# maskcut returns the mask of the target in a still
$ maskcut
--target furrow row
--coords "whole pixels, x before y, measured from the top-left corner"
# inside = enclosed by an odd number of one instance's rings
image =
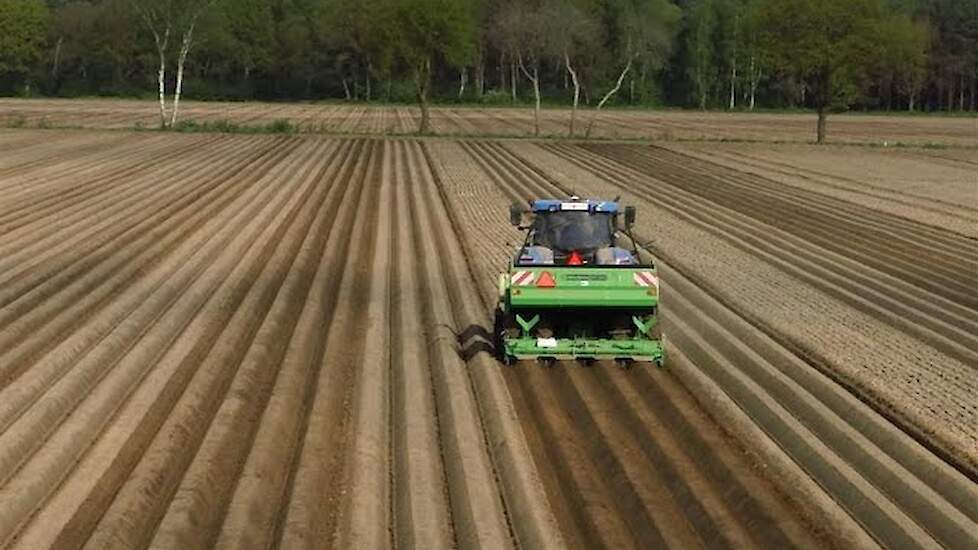
[[[570,545],[577,547],[641,547],[651,545],[682,547],[738,545],[759,546],[814,545],[810,531],[742,457],[742,452],[665,372],[645,373],[609,370],[606,364],[587,369],[563,364],[550,371],[523,364],[506,371],[507,383],[520,409],[520,417],[558,519]],[[458,149],[476,161],[481,173],[474,177],[469,169],[463,180],[481,179],[485,194],[470,212],[498,206],[509,198],[542,192],[543,184],[534,184],[488,145],[468,143]],[[470,261],[479,268],[483,297],[490,304],[495,295],[490,273],[500,267],[478,257]],[[460,223],[472,249],[480,249],[488,233],[465,212]],[[457,169],[467,161],[462,157],[452,165]],[[661,398],[645,398],[651,391]]]
[[[939,544],[966,547],[975,544],[978,492],[971,481],[899,431],[829,379],[819,375],[791,353],[718,303],[682,273],[660,263],[666,270],[663,277],[667,284],[667,321],[665,329],[671,344],[693,360],[693,366],[712,378],[715,384],[735,399],[742,410],[787,452],[788,456],[823,487],[875,539],[887,545],[906,547]],[[819,518],[842,517],[829,509]],[[550,193],[567,194],[570,190],[556,186]],[[515,178],[520,169],[517,163],[509,163]],[[844,517],[836,532],[846,532],[845,521]],[[608,440],[607,436],[588,440]]]

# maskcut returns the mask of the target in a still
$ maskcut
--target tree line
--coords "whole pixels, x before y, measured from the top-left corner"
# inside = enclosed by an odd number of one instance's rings
[[[827,113],[846,109],[877,110],[975,111],[978,70],[978,0],[0,0],[0,94],[59,96],[103,95],[132,96],[158,92],[163,127],[177,121],[180,95],[203,99],[280,100],[339,98],[355,101],[415,101],[422,107],[424,131],[430,101],[570,105],[569,134],[588,134],[596,112],[609,105],[666,105],[708,109],[805,108],[819,111],[821,138]]]

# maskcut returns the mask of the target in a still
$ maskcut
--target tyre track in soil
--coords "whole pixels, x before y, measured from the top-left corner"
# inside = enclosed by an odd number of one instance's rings
[[[621,371],[603,364],[587,370],[568,363],[551,370],[523,364],[503,371],[533,453],[563,533],[572,547],[714,547],[745,546],[775,547],[814,546],[819,542],[771,485],[743,456],[743,451],[702,411],[691,394],[680,387],[669,372],[641,369]],[[554,190],[543,190],[507,165],[484,144],[464,143],[462,147],[501,192],[496,197],[522,198],[531,194],[554,194]],[[483,299],[492,304],[496,265],[469,259],[477,267]],[[471,233],[471,222],[461,221],[467,240],[479,241],[484,237]],[[493,206],[479,203],[479,209]],[[646,398],[651,391],[657,399]]]
[[[89,228],[88,220],[96,216],[106,217],[120,211],[146,194],[172,189],[176,185],[160,186],[155,179],[156,173],[147,173],[138,167],[134,169],[126,168],[92,176],[93,183],[70,190],[54,189],[50,200],[40,200],[24,206],[26,212],[18,218],[10,211],[11,217],[2,220],[4,232],[0,239],[0,248],[4,256],[4,270],[9,265],[24,266],[20,258],[36,258],[42,255],[52,256],[49,252],[52,247],[66,244],[66,237],[78,239],[78,232]],[[234,150],[221,150],[209,152],[202,160],[215,161]],[[165,162],[178,157],[163,154],[158,161]],[[177,167],[176,171],[188,173],[187,169]],[[90,240],[84,239],[81,244],[89,244]],[[181,154],[189,151],[177,149]],[[78,251],[75,246],[67,250]]]
[[[0,540],[6,539],[28,511],[46,498],[75,462],[85,447],[94,442],[96,446],[107,439],[96,440],[95,436],[136,382],[152,367],[152,374],[164,373],[173,367],[165,362],[176,357],[162,354],[190,320],[230,268],[235,266],[243,243],[229,241],[236,237],[246,239],[255,232],[254,227],[242,232],[256,219],[250,216],[260,204],[267,212],[283,202],[282,191],[277,191],[278,201],[246,202],[257,194],[269,195],[269,191],[254,188],[257,177],[251,181],[249,196],[241,197],[251,209],[243,209],[234,219],[214,217],[200,231],[206,241],[211,241],[210,249],[179,258],[181,270],[169,279],[174,291],[154,294],[140,309],[146,312],[137,319],[128,319],[129,323],[120,325],[118,330],[137,340],[126,344],[124,339],[108,339],[92,354],[82,357],[58,392],[78,399],[85,398],[80,408],[71,412],[71,405],[53,394],[23,417],[19,425],[29,427],[39,421],[51,421],[51,410],[72,414],[44,444],[44,448],[30,461],[21,461],[24,465],[0,490],[0,498],[12,505],[7,510],[21,510],[21,515],[6,516]],[[113,366],[108,378],[100,382],[91,393],[77,385],[92,382],[85,377],[99,378],[99,371]],[[189,340],[201,335],[206,346],[208,334],[203,330],[192,330],[192,325],[184,335]],[[29,436],[31,429],[20,430],[16,427],[3,433],[3,437],[15,437],[19,432]],[[210,317],[196,317],[198,329],[204,321],[220,317],[219,309]],[[113,345],[121,346],[123,357],[112,361]],[[166,406],[159,401],[130,403],[134,406]],[[199,247],[199,239],[188,239],[184,247]],[[159,326],[176,328],[174,332],[148,330]],[[224,252],[216,255],[231,261],[212,262],[216,251]],[[138,432],[139,437],[151,437],[155,430]],[[76,478],[81,484],[95,480],[88,477]],[[100,464],[119,466],[110,459]],[[51,533],[49,524],[43,526],[46,533]],[[136,417],[121,416],[124,422]],[[113,470],[117,474],[125,470]]]
[[[52,147],[32,147],[20,155],[12,155],[13,164],[7,166],[0,165],[0,177],[7,177],[14,176],[19,173],[45,166],[53,159],[61,161],[69,159],[81,159],[92,153],[109,148],[125,141],[126,137],[108,133],[93,139],[90,135],[86,136],[79,135],[80,144],[71,139],[55,141]],[[21,159],[22,155],[27,158]]]
[[[863,195],[870,198],[887,200],[899,204],[932,212],[965,221],[974,222],[978,209],[969,205],[956,203],[933,196],[890,188],[880,185],[875,185],[833,173],[794,166],[790,163],[766,158],[762,156],[749,154],[742,151],[730,152],[713,150],[710,154],[720,159],[753,168],[777,173],[782,175],[800,178],[841,191]],[[913,157],[932,160],[944,157],[921,154]]]
[[[126,478],[134,460],[139,456],[179,393],[196,364],[170,361],[173,357],[164,356],[146,376],[146,380],[126,403],[125,408],[118,415],[119,421],[111,425],[80,462],[75,476],[69,478],[52,500],[26,530],[21,540],[25,547],[47,546],[54,536],[57,542],[84,541],[107,502]],[[127,358],[149,362],[152,357],[159,356],[194,316],[200,308],[209,295],[202,287],[195,291],[180,295],[177,304],[153,327],[157,332],[148,333]],[[242,266],[231,261],[223,265],[224,274],[212,273],[210,277],[198,279],[197,285],[216,285],[233,266],[239,274]],[[230,254],[241,255],[248,246],[247,242],[232,243]],[[243,211],[238,223],[246,226],[249,222],[248,211]],[[159,329],[173,325],[175,332],[168,334]],[[230,231],[231,239],[241,229],[240,225]],[[198,317],[191,326],[202,326]],[[263,198],[259,198],[251,204],[260,204]],[[63,526],[53,531],[51,526]]]
[[[49,165],[44,170],[31,173],[34,177],[18,182],[20,193],[9,190],[0,190],[5,196],[4,209],[0,216],[0,234],[5,239],[18,228],[42,218],[57,215],[66,199],[76,203],[79,197],[88,197],[114,187],[125,178],[134,178],[143,173],[151,162],[164,163],[215,141],[220,138],[203,139],[160,153],[152,145],[165,143],[163,139],[151,143],[133,142],[130,151],[109,151],[86,163],[77,163],[70,161]]]
[[[6,197],[12,199],[19,194],[30,199],[31,195],[25,187],[32,182],[29,190],[38,191],[38,184],[45,184],[51,178],[67,179],[74,172],[80,172],[82,169],[97,166],[101,163],[114,160],[113,154],[117,151],[113,148],[95,154],[87,155],[82,159],[53,159],[41,168],[37,168],[18,174],[5,176],[0,183],[0,191],[4,192]],[[146,150],[145,143],[139,142],[132,142],[121,146],[130,150]],[[35,143],[31,147],[32,151],[36,149],[44,150]],[[159,136],[159,141],[166,140],[165,136]],[[51,140],[51,146],[60,140]],[[14,203],[5,201],[5,207]]]
[[[214,213],[244,186],[225,186],[221,183],[249,168],[262,175],[273,167],[275,159],[287,154],[288,141],[277,141],[259,151],[254,151],[251,163],[239,157],[240,165],[202,178],[200,188],[190,188],[178,203],[158,205],[160,209],[137,225],[114,239],[110,239],[90,254],[71,264],[44,270],[39,268],[28,276],[4,286],[3,308],[0,312],[0,342],[4,342],[0,365],[0,386],[6,386],[35,359],[58,344],[66,348],[64,354],[83,351],[78,338],[86,338],[86,331],[76,332],[71,339],[61,343],[69,328],[82,326],[87,317],[113,300],[114,295],[166,257],[165,253],[205,219],[194,211],[195,206]],[[114,322],[103,324],[91,323],[86,328],[90,330],[108,330]],[[125,306],[126,301],[114,300],[114,307]],[[89,345],[99,340],[101,335],[87,339]],[[184,221],[189,218],[197,221],[187,226]],[[136,286],[133,291],[146,291],[144,287]],[[208,205],[212,199],[217,201],[215,206]],[[132,215],[138,219],[140,215],[138,211]],[[125,315],[123,310],[114,315]]]
[[[649,147],[589,145],[584,148],[607,158],[622,162],[657,180],[812,242],[822,248],[858,261],[883,273],[902,279],[945,299],[978,310],[978,298],[973,291],[978,285],[978,241],[806,190],[787,187],[758,176],[734,170],[665,149]]]
[[[112,135],[84,135],[80,133],[51,132],[34,132],[6,129],[3,134],[3,141],[10,144],[7,154],[0,158],[0,171],[17,170],[18,165],[27,160],[35,161],[40,157],[52,157],[56,151],[64,151],[80,145],[103,139],[112,140]],[[41,143],[52,150],[45,151],[40,145]]]
[[[267,376],[277,371],[275,357],[290,334],[276,330],[277,305],[288,308],[288,299],[279,300],[288,269],[293,263],[313,213],[323,199],[324,185],[319,185],[311,167],[316,151],[307,150],[290,166],[280,166],[270,185],[286,188],[287,203],[268,207],[271,222],[255,224],[264,227],[262,238],[253,244],[260,256],[248,265],[248,278],[226,299],[230,302],[218,316],[198,316],[207,329],[185,333],[193,336],[205,332],[194,344],[200,366],[152,441],[100,520],[86,544],[87,548],[134,547],[186,541],[199,545],[215,534],[209,529],[217,514],[223,513],[225,499],[241,466],[241,455],[227,450],[248,440],[254,414],[266,398]],[[195,495],[215,502],[199,520],[191,511],[197,503]],[[363,151],[353,179],[363,183],[369,151]],[[269,366],[263,363],[264,354],[272,354]],[[226,461],[214,456],[228,452]],[[217,468],[218,472],[207,475],[210,468]],[[170,538],[179,531],[177,542]]]
[[[50,276],[26,294],[41,310],[63,305],[70,313],[32,320],[56,342],[38,348],[0,326],[0,335],[21,346],[16,374],[0,393],[0,547],[176,548],[189,547],[255,548],[292,547],[559,548],[563,545],[498,367],[484,352],[467,363],[464,357],[486,347],[487,334],[467,335],[485,316],[453,231],[446,201],[431,172],[431,159],[420,143],[401,141],[226,138],[232,145],[169,161],[157,191],[112,212],[112,219],[125,220],[129,209],[144,208],[144,219],[121,231],[106,227],[93,234],[99,245],[62,263],[66,271],[88,263],[72,277]],[[178,168],[207,161],[215,154],[213,173],[180,174]],[[182,198],[159,211],[149,208],[168,194]],[[102,216],[79,217],[77,229],[99,224]],[[5,309],[14,327],[30,312]]]
[[[937,545],[966,548],[978,543],[978,489],[970,480],[911,439],[829,379],[810,369],[802,360],[738,316],[669,265],[660,264],[667,287],[666,331],[679,381],[704,398],[715,418],[731,419],[746,413],[753,422],[731,421],[731,433],[752,441],[763,434],[765,444],[752,445],[751,451],[762,458],[782,489],[819,524],[848,539],[847,544],[879,543],[897,547],[927,547]],[[570,190],[549,182],[499,147],[493,152],[488,145],[468,145],[471,154],[513,199],[527,194],[566,195]],[[541,375],[538,369],[530,369],[530,375],[564,377],[564,373]],[[581,384],[577,389],[582,397],[593,386]],[[563,486],[580,486],[565,479]],[[502,179],[509,169],[509,183]]]
[[[960,361],[963,369],[978,364],[975,316],[971,310],[920,291],[895,278],[888,278],[857,263],[833,255],[771,228],[754,228],[749,220],[739,220],[721,207],[685,194],[620,164],[609,161],[580,148],[553,148],[559,157],[581,167],[620,189],[628,190],[727,241],[748,253],[755,255],[808,284]],[[810,364],[835,380],[972,479],[978,479],[973,460],[935,438],[932,431],[906,418],[893,404],[882,403],[863,389],[859,381],[844,379],[819,350],[803,347],[787,339],[775,329],[766,327],[761,319],[750,319],[753,324]],[[949,379],[961,378],[952,372]]]
[[[495,361],[484,351],[490,347],[489,334],[485,331],[487,310],[474,282],[470,264],[466,262],[465,247],[452,214],[456,204],[455,197],[445,194],[441,179],[443,175],[434,168],[436,161],[425,143],[417,163],[423,167],[425,187],[418,196],[418,204],[431,208],[429,238],[421,240],[428,248],[425,257],[440,257],[440,266],[428,264],[429,274],[434,284],[430,292],[433,306],[430,320],[442,333],[438,340],[445,357],[452,357],[453,369],[446,369],[446,375],[451,374],[458,380],[456,387],[468,386],[468,392],[458,394],[469,396],[478,412],[475,419],[481,428],[480,439],[489,451],[488,468],[493,474],[512,541],[521,548],[563,548],[563,539],[547,502],[543,487],[534,466],[511,398]],[[470,506],[467,515],[478,517],[485,513],[483,509]],[[455,324],[444,325],[450,319]]]
[[[503,370],[484,351],[496,266],[462,251],[498,249],[459,212],[456,174],[445,174],[442,158],[418,142],[225,137],[230,144],[164,162],[164,169],[203,163],[222,150],[226,159],[207,173],[159,172],[159,194],[142,196],[143,221],[121,209],[103,208],[127,229],[101,228],[85,253],[53,259],[43,279],[2,307],[1,339],[30,312],[45,338],[31,338],[20,350],[18,372],[0,393],[0,548],[216,546],[230,548],[380,546],[561,548],[565,542],[586,546],[656,540],[707,546],[810,546],[833,538],[813,538],[792,508],[695,402],[710,395],[713,415],[767,445],[764,464],[824,528],[857,543],[872,542],[784,453],[799,453],[817,467],[830,452],[814,453],[758,430],[708,376],[692,394],[682,388],[710,365],[708,353],[680,376],[660,371],[573,370],[565,376],[534,369],[524,374],[536,385],[515,386],[524,373]],[[894,502],[923,504],[894,536],[897,542],[927,541],[914,526],[923,525],[940,540],[957,534],[944,506],[928,500],[941,468],[908,453],[938,473],[901,493],[901,471],[884,457],[875,483]],[[546,183],[504,157],[498,147],[483,143],[474,147],[519,194],[546,190]],[[842,401],[852,397],[817,387],[818,378],[784,385]],[[901,518],[883,505],[883,511],[858,515],[875,528]],[[93,210],[59,234],[67,236],[103,221]],[[807,421],[831,414],[813,406],[791,412]],[[577,466],[533,467],[551,453]],[[946,499],[971,498],[950,480],[943,489]],[[884,423],[874,442],[903,436]],[[858,451],[874,458],[873,447],[849,433]],[[541,399],[535,421],[516,416]],[[758,393],[726,390],[745,403]],[[734,356],[724,335],[719,358]],[[153,142],[163,151],[187,142]],[[715,329],[706,323],[676,334]],[[699,337],[682,351],[699,353]],[[722,313],[683,315],[698,321]],[[570,502],[587,511],[572,517]],[[758,333],[749,325],[739,339]],[[562,479],[573,482],[560,497]]]
[[[19,132],[18,130],[4,129],[0,129],[0,144],[2,144],[6,153],[5,160],[14,156],[13,153],[23,149],[33,149],[37,144],[42,143],[51,144],[60,139],[66,139],[65,135],[52,136],[43,134]]]
[[[29,407],[65,375],[70,372],[75,377],[85,372],[80,363],[71,371],[70,365],[83,356],[86,350],[97,343],[120,343],[118,333],[109,334],[120,322],[130,323],[139,315],[134,308],[150,297],[155,298],[168,293],[160,292],[156,297],[151,292],[168,289],[163,281],[171,281],[174,275],[172,271],[173,261],[168,259],[156,270],[147,271],[144,283],[119,295],[116,302],[92,318],[87,328],[76,332],[40,359],[30,371],[30,376],[17,379],[1,392],[4,397],[0,411],[0,427],[7,428]],[[189,228],[198,227],[209,213],[204,207],[196,221],[191,220]],[[45,433],[51,426],[43,428],[34,423],[29,431],[32,436]],[[56,413],[63,414],[70,408],[70,401],[61,401]],[[112,355],[101,355],[99,361],[111,366]],[[75,392],[74,397],[79,398],[86,392]],[[41,443],[36,437],[30,441]],[[95,376],[89,383],[97,381]],[[53,421],[58,417],[49,417]]]
[[[688,193],[676,192],[664,187],[667,181],[651,180],[636,181],[636,174],[624,165],[603,161],[596,157],[588,159],[585,151],[575,157],[572,149],[552,149],[552,151],[592,172],[619,175],[618,185],[624,189],[625,181],[634,182],[629,188],[646,198],[692,212],[700,213],[703,219],[709,213],[710,223],[725,233],[739,235],[752,232],[755,238],[748,240],[754,245],[793,265],[801,265],[807,269],[795,269],[793,273],[832,294],[869,311],[884,309],[889,314],[886,320],[969,364],[974,364],[978,359],[973,350],[978,348],[978,316],[966,307],[919,289],[896,276],[887,277],[857,261],[828,254],[822,249],[791,235],[764,229],[751,229],[751,224],[740,222],[723,208]],[[873,303],[867,303],[866,296],[874,297]],[[929,328],[923,333],[921,327]]]
[[[632,191],[644,198],[667,206],[689,218],[713,228],[720,237],[735,235],[751,245],[762,258],[770,259],[795,276],[846,302],[875,316],[967,364],[978,366],[978,313],[960,304],[916,287],[897,274],[887,276],[850,257],[836,255],[796,235],[769,227],[759,226],[748,216],[739,217],[723,206],[690,193],[670,187],[668,180],[646,179],[625,165],[608,161],[575,148],[545,147],[550,151],[586,170],[615,177],[610,183]]]

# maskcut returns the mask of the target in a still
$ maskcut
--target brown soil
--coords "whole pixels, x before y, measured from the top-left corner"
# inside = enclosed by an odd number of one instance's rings
[[[931,226],[895,223],[891,215],[833,195],[775,186],[763,178],[659,149],[461,142],[95,132],[0,131],[0,171],[0,548],[366,547],[483,548],[931,546],[975,544],[978,490],[958,469],[970,465],[967,394],[974,371],[965,368],[973,310],[959,295],[972,249]],[[628,186],[627,198],[657,213],[643,218],[642,235],[668,234],[651,249],[663,260],[670,359],[666,369],[521,365],[505,369],[487,354],[496,276],[518,238],[502,214],[512,198],[580,192],[605,193]],[[188,113],[255,120],[297,116],[310,125],[332,116],[345,132],[411,126],[413,111],[320,106],[188,105]],[[528,114],[450,110],[443,123],[462,133],[492,123],[522,128]],[[64,109],[68,118],[126,125],[125,102],[94,102],[105,114],[55,101],[30,105]],[[840,270],[822,284],[784,277],[789,265],[824,269],[812,251],[839,259]],[[918,267],[884,244],[890,232],[931,261]],[[908,353],[918,362],[878,373],[873,369]],[[794,225],[765,215],[791,204]],[[852,250],[831,245],[837,233],[853,234]],[[766,248],[755,240],[758,230],[782,240]],[[713,227],[737,237],[736,245],[710,235]],[[856,358],[856,369],[841,368],[838,353]],[[910,397],[907,376],[920,380]],[[918,320],[916,333],[899,315]]]
[[[594,118],[592,136],[609,139],[686,140],[742,140],[768,142],[813,142],[815,135],[816,115],[808,115],[607,110],[596,114],[587,108],[579,111],[578,137]],[[181,105],[181,119],[199,122],[227,121],[245,126],[287,120],[303,131],[366,135],[416,132],[419,115],[415,108],[332,104],[232,103],[183,101]],[[120,100],[0,99],[0,126],[65,127],[112,129],[155,128],[158,124],[158,104],[153,101]],[[953,146],[978,147],[978,117],[832,115],[829,122],[830,140],[837,143],[888,144],[939,144]],[[436,107],[431,110],[433,130],[442,135],[461,136],[524,137],[534,135],[534,111],[527,108],[464,108]],[[541,135],[567,136],[570,115],[569,109],[546,109],[541,112]]]
[[[810,190],[918,222],[953,231],[974,238],[978,238],[978,192],[974,174],[978,166],[978,150],[864,149],[845,147],[829,147],[817,148],[795,145],[715,144],[708,147],[700,144],[670,144],[669,149],[739,171],[758,175],[782,184]]]

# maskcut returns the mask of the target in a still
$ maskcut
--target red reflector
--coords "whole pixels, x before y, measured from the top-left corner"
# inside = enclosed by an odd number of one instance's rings
[[[554,278],[550,272],[545,272],[541,273],[537,281],[537,287],[542,288],[552,288],[556,287],[556,282]]]
[[[577,266],[585,264],[584,263],[583,259],[579,253],[575,249],[571,254],[568,260],[568,265],[573,265]]]

